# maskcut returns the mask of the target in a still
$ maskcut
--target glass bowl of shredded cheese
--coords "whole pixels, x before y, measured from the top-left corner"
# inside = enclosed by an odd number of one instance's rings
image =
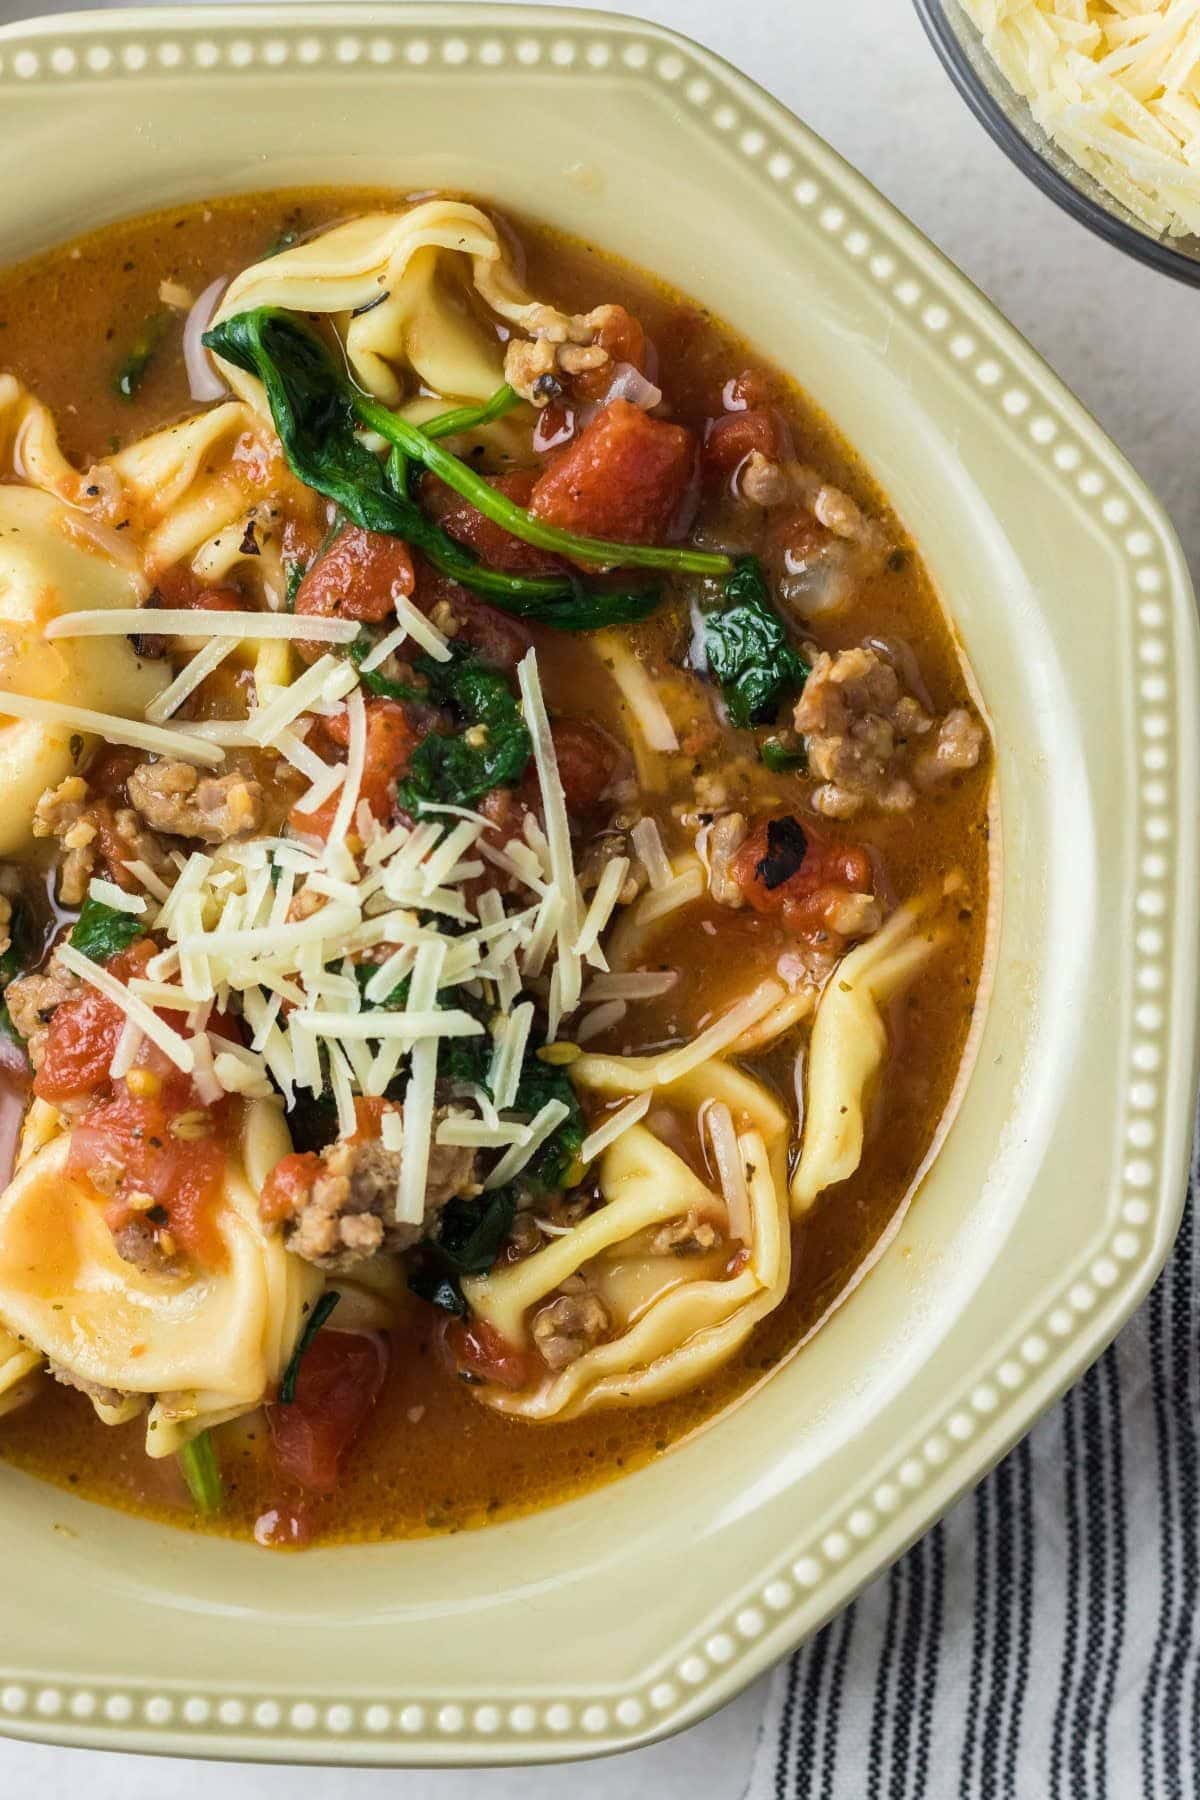
[[[1014,162],[1071,215],[1116,246],[1176,278],[1200,285],[1200,0],[916,0],[917,10],[946,69],[974,113]]]

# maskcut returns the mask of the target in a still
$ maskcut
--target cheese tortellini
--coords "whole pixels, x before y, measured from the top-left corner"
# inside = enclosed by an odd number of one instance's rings
[[[286,1127],[275,1104],[256,1100],[247,1106],[240,1141],[231,1148],[215,1224],[225,1252],[222,1266],[170,1274],[147,1271],[120,1258],[105,1218],[103,1203],[68,1171],[69,1132],[52,1137],[24,1162],[0,1201],[0,1323],[29,1357],[43,1356],[70,1381],[92,1395],[98,1411],[108,1423],[128,1418],[149,1404],[146,1447],[152,1458],[171,1454],[200,1432],[254,1408],[279,1380],[323,1278],[264,1233],[257,1214],[257,1195],[268,1172],[290,1148]],[[0,1381],[6,1340],[0,1333]]]
[[[535,1313],[575,1277],[599,1300],[610,1323],[609,1335],[557,1372],[547,1367],[524,1391],[489,1385],[473,1390],[492,1409],[534,1420],[569,1417],[605,1405],[649,1404],[693,1388],[726,1361],[786,1292],[791,1265],[786,1196],[787,1117],[760,1084],[726,1064],[713,1061],[659,1090],[666,1104],[687,1114],[714,1100],[727,1105],[736,1124],[748,1199],[750,1242],[736,1249],[725,1234],[726,1201],[648,1127],[635,1124],[604,1152],[598,1171],[604,1203],[568,1232],[520,1262],[463,1285],[472,1312],[510,1344],[528,1346]],[[614,1098],[630,1090],[626,1058],[583,1058],[572,1070],[579,1085]],[[717,1221],[721,1228],[713,1246],[683,1256],[654,1241],[661,1227],[687,1218]]]
[[[170,678],[165,664],[140,658],[126,637],[45,640],[45,625],[60,613],[81,609],[138,606],[145,591],[136,568],[115,558],[88,518],[50,493],[16,486],[0,486],[0,689],[129,718],[139,717]],[[28,842],[38,796],[78,768],[94,741],[69,726],[0,717],[0,789],[5,799],[0,815],[0,856],[18,853]]]
[[[899,908],[887,923],[843,960],[825,986],[816,1012],[808,1057],[806,1107],[801,1154],[790,1181],[791,1209],[797,1217],[809,1209],[822,1191],[854,1173],[862,1158],[867,1108],[889,1047],[882,1007],[905,988],[940,942],[942,934],[927,903],[917,900]]]
[[[437,198],[403,212],[367,214],[273,256],[243,272],[231,284],[216,315],[218,321],[260,306],[277,306],[297,313],[333,317],[343,335],[351,368],[363,387],[392,406],[419,384],[439,395],[476,401],[487,399],[503,381],[501,343],[479,318],[469,298],[470,285],[497,314],[519,325],[534,308],[516,281],[493,223],[476,206]],[[266,403],[259,382],[222,361],[221,369],[235,392],[263,411]]]

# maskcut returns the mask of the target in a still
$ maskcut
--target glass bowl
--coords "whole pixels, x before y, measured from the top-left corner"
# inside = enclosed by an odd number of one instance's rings
[[[1027,102],[1012,88],[986,50],[980,34],[957,0],[915,0],[917,13],[950,78],[978,120],[1018,168],[1075,219],[1124,252],[1177,279],[1200,286],[1200,237],[1194,235],[1172,238],[1156,233],[1138,219],[1048,136],[1034,118]]]

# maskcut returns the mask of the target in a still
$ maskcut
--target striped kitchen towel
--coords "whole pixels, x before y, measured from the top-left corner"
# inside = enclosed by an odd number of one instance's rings
[[[1143,1308],[1101,1359],[986,1480],[850,1606],[776,1671],[746,1800],[1197,1800],[1200,1795],[1200,1200],[1195,1158],[1187,1208],[1174,1253]]]

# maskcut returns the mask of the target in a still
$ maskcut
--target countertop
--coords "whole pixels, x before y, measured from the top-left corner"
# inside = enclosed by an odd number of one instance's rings
[[[970,116],[946,79],[905,0],[650,0],[641,0],[644,14],[701,40],[772,91],[861,169],[992,298],[1084,401],[1166,503],[1200,580],[1200,485],[1185,400],[1200,390],[1200,334],[1196,330],[1198,295],[1125,258],[1070,221],[1011,167]],[[216,1774],[221,1800],[517,1800],[549,1800],[563,1792],[563,1775],[556,1771],[464,1773],[330,1771],[184,1763],[0,1743],[0,1793],[18,1800],[68,1800],[84,1789],[93,1800],[211,1800]],[[762,1682],[714,1717],[665,1744],[571,1770],[571,1800],[596,1800],[619,1791],[630,1800],[736,1800],[745,1786],[765,1693]],[[0,20],[70,6],[0,0]]]

